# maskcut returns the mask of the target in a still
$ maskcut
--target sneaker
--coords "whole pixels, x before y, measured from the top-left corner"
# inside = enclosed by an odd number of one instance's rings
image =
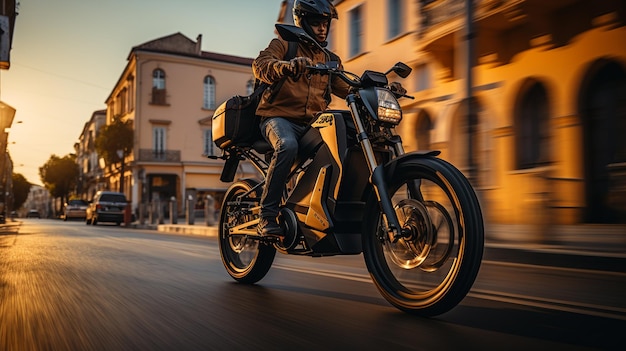
[[[257,227],[257,231],[260,235],[265,236],[284,236],[283,230],[279,224],[273,219],[261,218]]]

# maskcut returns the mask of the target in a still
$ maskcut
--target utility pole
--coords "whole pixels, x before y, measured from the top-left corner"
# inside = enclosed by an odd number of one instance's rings
[[[474,0],[465,0],[466,11],[465,24],[466,31],[465,34],[466,63],[465,96],[465,106],[466,116],[468,145],[467,152],[469,171],[469,179],[473,186],[477,185],[477,176],[476,161],[474,156],[475,152],[475,134],[477,123],[477,104],[473,93],[474,77],[473,71],[475,64],[475,41],[476,35],[474,23]]]

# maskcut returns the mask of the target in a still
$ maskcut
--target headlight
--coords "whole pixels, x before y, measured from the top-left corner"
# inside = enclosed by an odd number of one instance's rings
[[[378,119],[383,122],[397,124],[401,121],[402,117],[402,111],[400,105],[395,97],[389,90],[377,88],[376,90],[378,99]]]

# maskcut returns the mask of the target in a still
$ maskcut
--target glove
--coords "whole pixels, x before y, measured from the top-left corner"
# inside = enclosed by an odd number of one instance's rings
[[[290,66],[291,76],[296,77],[298,77],[306,72],[307,68],[305,67],[310,66],[314,65],[313,64],[312,60],[310,58],[306,57],[297,57],[290,60]]]
[[[389,86],[389,88],[393,93],[402,96],[400,95],[404,95],[407,93],[406,89],[402,87],[401,83],[397,82],[392,82]]]
[[[313,65],[312,60],[306,57],[297,57],[287,61],[278,61],[273,64],[273,68],[279,77],[282,77],[286,75],[293,77],[298,77],[306,71],[307,66]]]
[[[278,61],[272,64],[272,66],[277,75],[278,78],[282,78],[286,75],[290,74],[291,70],[291,65],[289,61]]]

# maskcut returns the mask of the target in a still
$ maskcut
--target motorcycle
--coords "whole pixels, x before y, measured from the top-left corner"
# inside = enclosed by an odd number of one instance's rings
[[[318,115],[300,141],[299,152],[284,190],[279,222],[287,236],[282,240],[256,233],[260,209],[259,203],[272,149],[264,139],[245,145],[228,145],[219,158],[226,160],[222,175],[222,181],[232,181],[240,160],[247,160],[260,173],[260,179],[249,178],[235,181],[226,191],[219,215],[218,241],[222,261],[229,275],[240,283],[253,284],[261,280],[271,268],[276,253],[316,257],[361,254],[372,279],[381,294],[390,304],[403,311],[422,316],[435,316],[451,310],[467,295],[479,271],[484,247],[484,228],[479,201],[469,182],[459,170],[438,156],[440,151],[404,152],[401,137],[393,130],[402,120],[402,111],[397,99],[408,96],[391,90],[386,76],[392,72],[404,79],[410,74],[411,68],[400,62],[384,73],[367,70],[360,76],[337,68],[336,63],[328,62],[309,67],[309,74],[325,74],[338,77],[353,87],[346,100],[350,110],[327,110]],[[297,26],[276,24],[277,31],[286,41],[302,41],[314,45],[318,43]]]

